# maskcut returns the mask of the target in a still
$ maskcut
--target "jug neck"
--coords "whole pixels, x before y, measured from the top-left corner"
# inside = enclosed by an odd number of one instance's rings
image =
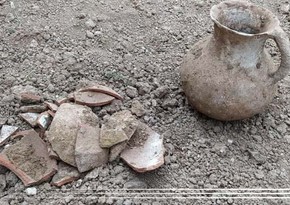
[[[225,27],[221,27],[214,23],[214,34],[213,34],[215,39],[220,42],[229,43],[233,45],[238,44],[244,44],[249,42],[249,43],[257,41],[260,42],[261,46],[264,46],[264,43],[268,37],[266,34],[256,35],[249,35],[237,32],[233,32],[232,30],[228,29]]]

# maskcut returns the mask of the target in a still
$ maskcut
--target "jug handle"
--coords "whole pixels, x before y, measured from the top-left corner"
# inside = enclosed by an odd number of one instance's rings
[[[276,83],[285,77],[290,70],[290,44],[288,36],[282,29],[279,25],[278,27],[271,32],[270,35],[276,43],[280,51],[281,55],[281,62],[279,67],[277,71],[273,73],[269,74],[269,75],[272,79],[272,83],[274,84]]]

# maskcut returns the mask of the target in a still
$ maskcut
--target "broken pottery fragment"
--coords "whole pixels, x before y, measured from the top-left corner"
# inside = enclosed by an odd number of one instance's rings
[[[55,116],[55,112],[51,111],[53,110],[48,110],[47,113],[53,118]]]
[[[98,117],[94,114],[90,108],[85,106],[68,103],[63,103],[58,109],[53,119],[48,132],[47,133],[47,137],[53,149],[57,154],[61,160],[73,166],[76,166],[75,157],[75,147],[77,135],[79,128],[80,124],[86,124],[94,127],[98,127]]]
[[[20,111],[24,113],[41,113],[47,110],[47,109],[46,105],[27,105],[29,106],[24,106],[20,107]]]
[[[115,98],[109,95],[102,93],[95,92],[89,91],[85,91],[87,92],[75,92],[74,94],[75,102],[78,104],[90,106],[101,106],[106,105],[111,103]]]
[[[44,102],[44,104],[46,104],[49,109],[54,112],[56,112],[58,108],[58,105],[57,105],[53,103],[48,102]]]
[[[19,128],[15,126],[3,125],[1,129],[0,136],[0,145],[2,145],[8,140],[10,136],[14,134]]]
[[[41,183],[41,182],[49,180],[51,176],[53,176],[56,172],[57,168],[56,164],[56,160],[50,159],[48,155],[47,149],[44,141],[40,137],[28,135],[24,137],[19,141],[12,145],[7,147],[1,152],[0,157],[0,164],[6,167],[16,174],[20,178],[26,187],[27,186],[37,184]]]
[[[107,94],[116,98],[120,100],[121,100],[124,98],[112,89],[108,87],[101,85],[94,85],[94,86],[83,88],[78,91],[81,92],[88,92],[86,91],[98,92],[102,93]]]
[[[121,153],[126,147],[127,146],[127,142],[122,142],[120,143],[115,145],[110,148],[109,159],[110,163],[111,162],[117,159],[118,157]]]
[[[41,129],[46,130],[50,124],[51,122],[51,117],[49,113],[48,112],[44,112],[42,113],[41,113],[37,119],[37,124]]]
[[[77,169],[73,167],[62,162],[59,162],[58,166],[58,170],[56,174],[53,176],[51,184],[59,187],[68,183],[72,182],[76,180],[80,177],[80,174]]]
[[[138,125],[138,122],[132,114],[128,110],[124,110],[113,114],[102,126],[101,128],[100,145],[101,147],[106,148],[112,147],[112,146],[124,141],[129,140],[134,133]]]
[[[24,92],[20,93],[19,97],[21,102],[24,103],[30,104],[33,103],[39,103],[41,101],[41,97],[33,93],[29,92]]]
[[[32,127],[35,127],[37,124],[37,118],[39,117],[39,113],[33,113],[27,112],[29,113],[21,113],[18,115]]]
[[[122,152],[120,156],[131,168],[140,173],[153,170],[159,167],[164,164],[164,154],[165,150],[163,144],[163,140],[161,136],[150,128],[146,124],[139,122],[138,128],[128,143],[128,147]]]
[[[30,130],[26,130],[17,132],[13,135],[11,137],[12,141],[14,139],[21,138],[27,136],[32,136],[37,137],[40,135],[33,129],[28,129]]]
[[[108,162],[108,152],[109,150],[101,148],[99,145],[100,131],[100,130],[98,126],[91,126],[83,124],[80,128],[77,135],[75,150],[75,158],[78,170],[81,172],[84,172],[100,166]]]
[[[74,100],[74,96],[72,95],[67,95],[69,96],[65,98],[61,98],[55,101],[56,105],[59,106],[64,103],[69,103],[73,101]]]

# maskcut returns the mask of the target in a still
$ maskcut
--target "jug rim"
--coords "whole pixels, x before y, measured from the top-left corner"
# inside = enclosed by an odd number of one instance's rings
[[[210,10],[210,16],[212,20],[216,25],[229,31],[242,36],[251,37],[256,36],[269,35],[276,27],[280,25],[280,22],[276,16],[269,10],[260,6],[254,4],[246,1],[232,0],[227,0],[213,6],[212,7]],[[270,28],[263,32],[253,33],[248,33],[240,31],[238,31],[227,26],[223,24],[215,17],[220,9],[225,6],[227,6],[227,4],[235,4],[249,8],[254,8],[258,10],[263,11],[267,16],[271,18],[271,21],[268,23],[273,25],[270,26]]]

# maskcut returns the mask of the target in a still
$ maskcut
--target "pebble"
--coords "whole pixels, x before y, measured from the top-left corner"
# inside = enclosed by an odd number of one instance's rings
[[[145,189],[149,186],[146,183],[136,178],[137,179],[133,179],[129,181],[124,184],[124,188],[131,189]]]
[[[85,24],[87,27],[91,29],[95,27],[96,25],[96,23],[91,19],[90,19],[86,21]]]
[[[94,35],[91,31],[87,30],[86,32],[86,36],[89,38],[94,38]]]
[[[6,178],[7,186],[10,187],[14,187],[18,181],[19,180],[18,177],[12,172],[10,171],[6,173]]]
[[[264,174],[263,171],[259,170],[255,173],[255,177],[258,179],[263,179],[264,178]]]
[[[0,193],[3,192],[6,187],[6,178],[4,174],[1,174],[0,177]]]
[[[55,88],[53,84],[49,84],[47,88],[50,93],[51,93],[55,92]]]
[[[140,117],[144,115],[145,115],[146,112],[143,106],[138,100],[134,100],[132,103],[131,108],[131,112],[137,116]]]
[[[126,93],[130,98],[134,98],[138,96],[138,91],[135,87],[129,86],[128,85],[126,89]]]
[[[162,107],[165,108],[170,108],[177,107],[178,103],[178,101],[177,100],[173,98],[168,98],[170,99],[166,99],[162,104]]]
[[[37,189],[34,187],[30,187],[26,189],[25,190],[26,194],[29,196],[33,196],[37,194]]]
[[[168,86],[160,86],[162,87],[158,87],[155,91],[154,93],[155,97],[160,98],[162,98],[168,94],[170,90]]]

